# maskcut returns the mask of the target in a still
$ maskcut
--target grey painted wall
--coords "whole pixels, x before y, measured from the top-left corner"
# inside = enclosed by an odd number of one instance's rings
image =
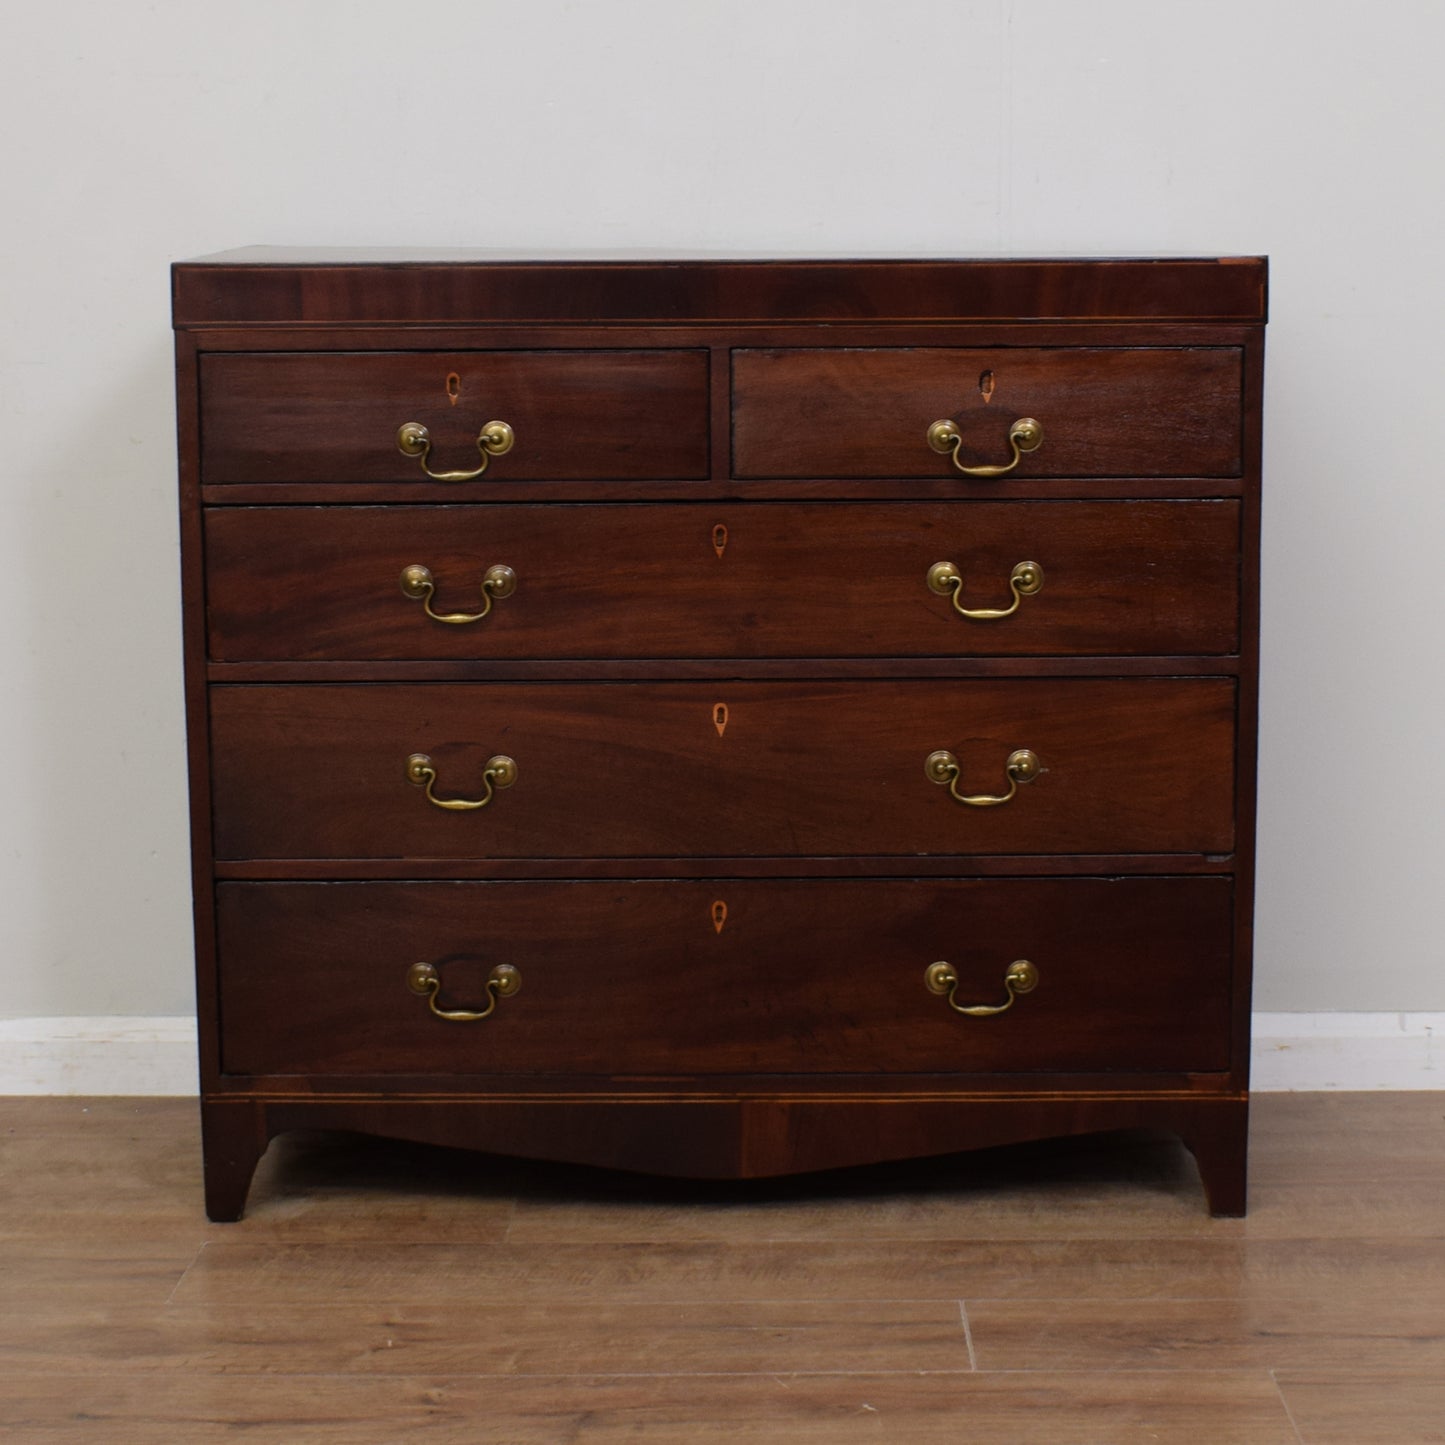
[[[429,4],[78,0],[58,11],[32,3],[5,7],[0,174],[5,252],[0,404],[0,678],[0,1015],[181,1014],[191,1008],[166,265],[174,258],[249,242],[645,246],[803,254],[1271,253],[1275,267],[1267,408],[1258,1006],[1269,1010],[1445,1009],[1432,880],[1445,872],[1445,758],[1437,744],[1444,693],[1439,643],[1445,409],[1439,403],[1445,294],[1436,258],[1445,219],[1439,158],[1445,106],[1435,67],[1445,36],[1445,9],[1425,0],[1381,6],[1234,0],[1164,5],[1154,0],[434,0]]]

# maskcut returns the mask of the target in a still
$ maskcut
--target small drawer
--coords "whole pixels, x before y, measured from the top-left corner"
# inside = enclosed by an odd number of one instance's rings
[[[1238,647],[1239,503],[1227,501],[648,505],[209,508],[205,515],[210,656],[218,661],[1226,654]]]
[[[427,472],[472,474],[485,465],[484,479],[514,480],[700,479],[708,474],[708,353],[698,350],[207,354],[200,361],[202,481],[208,484],[266,482],[425,482]],[[401,452],[397,433],[408,422],[426,428],[426,455]],[[485,452],[478,442],[491,422],[506,423],[512,439],[490,442]]]
[[[1228,1068],[1232,885],[1223,878],[1041,880],[486,883],[222,884],[216,890],[223,1070],[241,1075],[616,1075],[1216,1071]],[[441,1019],[442,1012],[487,1014],[485,1018]]]
[[[1000,469],[1015,479],[1134,477],[1236,477],[1241,471],[1242,351],[1224,348],[1083,348],[734,350],[733,355],[733,468],[740,478],[955,478],[962,487],[972,480],[955,465]],[[929,444],[930,427],[938,421],[952,423],[958,436],[956,454],[941,453]],[[1036,421],[1043,437],[1036,449],[1016,449],[1010,439],[1015,421]]]
[[[214,830],[217,855],[225,859],[388,858],[426,859],[1017,854],[1226,853],[1233,845],[1235,691],[1232,679],[1054,679],[958,682],[221,685],[211,688]]]

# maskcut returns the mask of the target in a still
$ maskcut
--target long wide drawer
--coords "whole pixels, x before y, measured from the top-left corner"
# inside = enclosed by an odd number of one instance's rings
[[[223,884],[216,889],[223,1070],[235,1074],[622,1074],[1218,1070],[1227,1067],[1232,885],[1225,878],[918,882],[752,881],[579,883]],[[485,1018],[443,1019],[441,1012],[487,1014]]]
[[[214,836],[219,858],[671,857],[1228,852],[1233,842],[1235,683],[1227,679],[1069,679],[958,682],[225,685],[211,688]]]
[[[986,502],[927,504],[698,504],[208,508],[206,515],[210,656],[219,660],[627,657],[1223,654],[1238,647],[1239,503],[1232,501]]]
[[[1026,417],[1040,424],[1043,442],[1020,456],[1013,474],[1020,478],[1238,476],[1241,470],[1242,352],[1236,348],[909,348],[738,350],[733,353],[733,460],[738,477],[954,477],[966,484],[950,456],[929,446],[929,429],[936,420],[955,424],[958,463],[974,467],[1005,467],[1016,458],[1009,438],[1013,423]]]
[[[200,359],[201,469],[204,483],[281,482],[424,482],[426,472],[471,472],[486,466],[485,476],[508,480],[702,478],[708,471],[708,357],[702,350],[208,354]],[[409,422],[427,428],[426,455],[399,451],[398,431]],[[509,426],[514,440],[506,451],[479,447],[483,427],[496,420]]]

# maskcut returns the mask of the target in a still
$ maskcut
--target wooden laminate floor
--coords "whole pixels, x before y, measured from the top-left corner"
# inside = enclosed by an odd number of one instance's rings
[[[1375,1445],[1445,1442],[1445,1094],[1265,1095],[1255,1101],[1250,1218],[1209,1220],[1190,1159],[1172,1141],[1122,1134],[758,1185],[691,1185],[327,1135],[278,1140],[262,1164],[243,1223],[210,1226],[202,1215],[196,1105],[182,1100],[0,1099],[0,1439],[116,1445],[243,1440],[260,1445],[455,1441],[478,1445],[681,1445],[713,1441],[997,1445]]]

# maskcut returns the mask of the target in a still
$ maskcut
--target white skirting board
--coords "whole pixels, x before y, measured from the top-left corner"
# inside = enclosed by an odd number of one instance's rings
[[[1255,1092],[1343,1090],[1445,1090],[1445,1012],[1339,1012],[1335,1013],[1255,1013],[1252,1030],[1251,1089]]]
[[[0,1095],[77,1095],[186,1096],[198,1092],[194,1020],[180,1017],[75,1017],[0,1020]],[[1365,1013],[1260,1013],[1255,1015],[1251,1085],[1254,1091],[1376,1090],[1445,1090],[1445,1013]]]
[[[80,1016],[0,1020],[0,1095],[54,1095],[193,1096],[199,1093],[195,1019],[187,1017]]]

